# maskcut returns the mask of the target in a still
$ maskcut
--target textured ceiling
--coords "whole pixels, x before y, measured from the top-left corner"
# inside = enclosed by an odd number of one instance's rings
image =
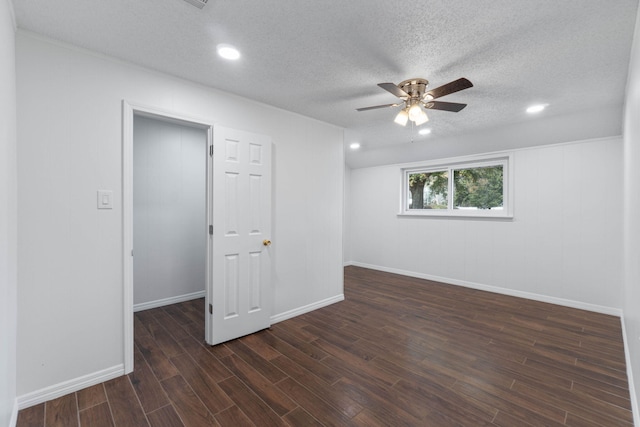
[[[523,110],[530,104],[538,102],[550,104],[543,117],[570,115],[586,109],[620,108],[623,102],[638,0],[438,0],[424,1],[354,0],[347,1],[289,0],[270,1],[210,0],[202,11],[181,0],[13,0],[19,28],[24,29],[308,116],[345,128],[345,142],[360,141],[365,149],[389,149],[415,139],[421,144],[530,120]],[[474,82],[474,87],[441,99],[469,104],[459,113],[432,111],[427,125],[433,132],[427,138],[414,136],[415,130],[394,125],[395,108],[356,113],[355,108],[394,102],[395,98],[375,85],[380,82],[397,82],[416,77],[429,79],[431,89],[463,76]],[[244,56],[237,62],[225,62],[214,53],[217,43],[235,44]]]

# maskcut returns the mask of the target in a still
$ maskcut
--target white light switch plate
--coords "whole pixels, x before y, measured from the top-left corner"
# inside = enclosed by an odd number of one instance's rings
[[[98,190],[97,195],[97,209],[113,209],[113,191],[109,190]]]

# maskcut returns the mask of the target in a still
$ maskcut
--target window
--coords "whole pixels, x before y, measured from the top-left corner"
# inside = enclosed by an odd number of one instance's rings
[[[503,193],[504,182],[503,165],[494,165],[488,166],[454,169],[454,180],[453,184],[454,192],[454,198],[453,209],[494,209],[503,210],[504,192]]]
[[[474,161],[459,161],[444,165],[440,164],[429,165],[407,168],[403,169],[403,180],[402,215],[435,215],[458,216],[511,217],[511,210],[509,192],[509,167],[511,156],[493,158],[481,158]]]
[[[409,190],[408,209],[448,209],[448,203],[447,197],[448,189],[448,171],[422,171],[413,173],[409,173],[408,178]]]

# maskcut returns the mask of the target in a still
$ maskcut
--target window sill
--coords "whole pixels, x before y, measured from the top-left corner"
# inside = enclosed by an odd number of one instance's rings
[[[432,211],[425,212],[421,211],[422,212],[401,212],[396,215],[399,217],[412,217],[425,218],[432,217],[441,219],[445,218],[452,219],[471,219],[494,220],[513,220],[513,214],[505,213],[496,214],[494,213],[480,213],[476,212],[472,213],[468,211],[453,211],[455,212],[448,211],[444,212]]]

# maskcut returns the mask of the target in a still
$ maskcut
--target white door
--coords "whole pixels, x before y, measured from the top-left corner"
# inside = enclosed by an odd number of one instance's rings
[[[211,257],[207,297],[207,342],[213,345],[255,332],[269,327],[271,312],[271,216],[271,141],[268,137],[221,127],[214,126],[213,148],[212,189],[211,223],[209,253]]]

